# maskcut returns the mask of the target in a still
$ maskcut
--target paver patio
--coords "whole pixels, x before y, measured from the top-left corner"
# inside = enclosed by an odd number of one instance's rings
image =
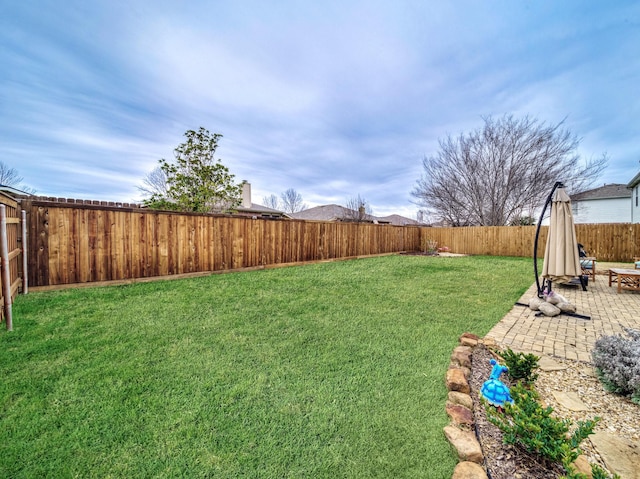
[[[525,306],[515,305],[511,310],[487,335],[504,347],[509,347],[515,351],[532,352],[537,355],[544,354],[575,360],[590,362],[595,341],[601,336],[624,333],[624,327],[640,329],[640,292],[626,291],[618,293],[615,285],[608,287],[608,268],[616,265],[599,264],[599,270],[594,280],[589,280],[587,291],[583,291],[579,286],[554,286],[554,290],[564,296],[577,307],[577,314],[592,317],[587,320],[563,314],[554,317],[536,316],[537,312]],[[530,298],[536,296],[535,282],[518,301],[528,305]]]

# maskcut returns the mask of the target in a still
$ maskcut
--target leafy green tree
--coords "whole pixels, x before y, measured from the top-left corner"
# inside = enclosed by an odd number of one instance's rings
[[[197,212],[225,212],[232,211],[241,203],[242,185],[233,183],[235,176],[214,156],[221,134],[211,134],[207,129],[200,127],[198,131],[189,130],[185,133],[186,141],[178,146],[174,151],[175,161],[171,162],[161,158],[159,167],[162,171],[166,180],[166,192],[158,191],[154,192],[144,203],[147,207],[180,211]]]

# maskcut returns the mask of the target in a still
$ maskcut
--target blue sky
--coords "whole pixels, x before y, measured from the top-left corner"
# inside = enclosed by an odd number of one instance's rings
[[[19,171],[26,185],[47,196],[122,201],[142,199],[136,187],[161,158],[171,159],[186,130],[203,127],[223,135],[216,154],[239,180],[251,182],[254,202],[294,187],[309,206],[331,203],[343,204],[358,194],[369,202],[375,215],[397,213],[414,217],[417,210],[410,194],[422,172],[422,158],[437,152],[439,138],[481,127],[483,115],[530,115],[548,123],[562,122],[581,139],[580,153],[585,159],[608,153],[610,164],[598,183],[627,183],[640,169],[640,2],[530,1],[295,1],[267,2],[261,1],[5,0],[0,3],[0,160]]]

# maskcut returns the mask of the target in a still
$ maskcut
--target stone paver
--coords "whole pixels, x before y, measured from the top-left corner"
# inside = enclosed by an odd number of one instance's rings
[[[567,369],[567,366],[559,363],[552,358],[548,356],[543,356],[539,358],[538,365],[539,369],[543,371],[559,371]]]
[[[539,355],[544,354],[574,360],[590,362],[595,341],[601,336],[624,333],[624,327],[640,329],[640,292],[624,291],[618,294],[616,286],[608,287],[608,275],[597,274],[595,280],[590,280],[586,292],[579,286],[554,286],[554,290],[561,294],[577,307],[577,314],[591,317],[588,320],[563,314],[554,317],[536,316],[538,312],[531,310],[526,306],[515,305],[511,310],[486,336],[495,339],[498,344],[516,351],[529,352]],[[517,302],[527,305],[532,297],[536,296],[536,284],[534,283]]]
[[[587,411],[588,407],[582,401],[577,393],[573,392],[565,391],[552,391],[553,396],[559,404],[572,411]]]
[[[590,439],[602,457],[606,465],[609,470],[618,474],[623,479],[640,479],[640,452],[637,445],[615,436],[606,432],[596,432]]]

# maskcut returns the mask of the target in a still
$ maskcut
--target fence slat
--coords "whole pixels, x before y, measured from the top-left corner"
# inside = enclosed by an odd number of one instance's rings
[[[27,222],[26,211],[22,209],[21,213],[22,223],[22,234],[21,238],[22,252],[22,294],[28,294],[28,253],[27,230]]]
[[[0,204],[0,249],[1,267],[2,285],[3,309],[6,327],[7,331],[12,331],[13,327],[12,314],[12,302],[11,279],[9,263],[9,253],[8,248],[6,208],[5,204]]]

